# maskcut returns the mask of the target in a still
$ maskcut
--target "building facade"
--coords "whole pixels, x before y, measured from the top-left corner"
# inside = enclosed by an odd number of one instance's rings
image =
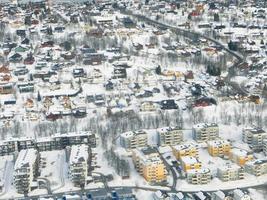
[[[69,162],[70,176],[71,180],[74,184],[74,186],[79,187],[83,187],[85,186],[88,175],[90,163],[89,148],[87,145],[83,144],[81,145],[76,145],[72,146],[70,156]]]
[[[199,154],[198,149],[195,144],[189,143],[185,144],[184,144],[173,146],[172,145],[172,149],[173,153],[176,158],[176,159],[180,160],[182,157],[187,156],[195,157],[197,158]]]
[[[217,124],[213,123],[209,124],[203,123],[195,125],[194,124],[192,131],[193,135],[193,139],[197,141],[203,141],[216,140],[219,136],[219,128]]]
[[[263,144],[264,144],[263,147],[263,151],[265,154],[266,156],[267,154],[267,139],[264,139]]]
[[[226,166],[219,167],[217,171],[217,176],[220,180],[224,181],[224,182],[237,180],[244,179],[244,168],[237,165],[224,165]]]
[[[193,169],[188,171],[187,174],[187,181],[188,183],[197,185],[206,184],[210,182],[211,180],[211,173],[209,169],[205,169],[201,168],[203,169]]]
[[[267,159],[261,159],[263,160],[258,159],[258,160],[247,162],[245,165],[245,171],[256,176],[260,176],[267,173]]]
[[[230,154],[231,148],[231,146],[230,142],[229,142],[225,140],[211,140],[213,141],[208,141],[207,143],[208,147],[208,151],[211,156],[216,157],[222,157],[227,156],[227,158]]]
[[[183,130],[181,128],[177,127],[164,127],[166,128],[161,128],[157,130],[158,134],[158,138],[159,140],[158,142],[159,146],[164,146],[168,145],[172,146],[180,144],[183,140]]]
[[[166,182],[167,174],[166,166],[165,166],[158,153],[154,148],[149,147],[141,149],[139,148],[133,150],[133,161],[136,169],[146,180],[148,182],[151,184],[161,183]]]
[[[242,138],[245,143],[249,144],[250,147],[255,151],[263,150],[264,146],[264,139],[267,139],[267,134],[263,129],[259,128],[246,128],[248,129],[244,129],[242,134]]]
[[[147,145],[147,133],[145,131],[139,130],[141,131],[131,131],[123,133],[120,136],[120,142],[121,146],[127,149],[133,149],[141,147],[146,147]]]
[[[189,156],[185,156],[181,158],[181,162],[183,171],[188,172],[190,170],[197,170],[201,169],[202,165],[202,163],[195,157]]]
[[[39,159],[40,157],[38,151],[34,149],[24,149],[26,150],[21,150],[18,155],[14,168],[14,185],[18,193],[23,194],[30,192],[33,188],[32,187],[34,181],[38,174]]]
[[[0,145],[0,156],[13,154],[14,152],[18,152],[24,149],[28,149],[33,148],[39,151],[44,151],[59,150],[64,149],[68,146],[83,144],[87,144],[91,146],[89,147],[95,148],[97,144],[98,140],[98,139],[95,134],[94,134],[90,132],[71,132],[73,133],[57,134],[52,135],[48,138],[40,138],[36,139],[32,138],[14,138],[10,140],[6,140],[1,142]]]
[[[253,160],[253,155],[244,150],[236,148],[235,148],[231,150],[230,157],[232,161],[233,161],[240,166],[244,166],[246,162]]]

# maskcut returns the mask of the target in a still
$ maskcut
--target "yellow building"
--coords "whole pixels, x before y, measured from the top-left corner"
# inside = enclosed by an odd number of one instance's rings
[[[197,149],[196,145],[189,143],[190,144],[185,144],[173,146],[172,149],[173,153],[176,158],[176,159],[180,160],[181,158],[185,156],[198,157],[199,152],[198,151],[198,147]]]
[[[240,166],[244,166],[246,162],[253,160],[253,155],[248,153],[247,151],[241,149],[235,148],[231,150],[230,155],[231,160],[232,160],[237,164]]]
[[[149,147],[141,149],[139,148],[133,150],[133,154],[132,156],[134,164],[136,169],[139,173],[141,175],[145,178],[145,180],[151,184],[166,182],[167,176],[167,170],[156,149]]]
[[[181,158],[182,169],[186,172],[190,170],[192,170],[195,169],[193,170],[201,169],[202,165],[202,164],[197,158],[190,156],[185,156]]]
[[[207,143],[208,147],[208,151],[210,155],[215,157],[220,156],[218,157],[228,156],[230,155],[231,147],[231,146],[230,142],[229,142],[225,140],[215,140],[211,141],[208,141]]]

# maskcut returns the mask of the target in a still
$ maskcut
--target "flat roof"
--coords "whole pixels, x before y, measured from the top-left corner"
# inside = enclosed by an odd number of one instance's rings
[[[37,157],[37,150],[33,149],[24,149],[20,151],[18,155],[17,159],[15,163],[14,169],[17,170],[15,169],[20,169],[26,167],[30,167],[35,161]]]
[[[89,155],[88,150],[88,146],[84,144],[80,145],[73,145],[71,148],[70,160],[70,164],[80,163],[85,162],[87,162]]]

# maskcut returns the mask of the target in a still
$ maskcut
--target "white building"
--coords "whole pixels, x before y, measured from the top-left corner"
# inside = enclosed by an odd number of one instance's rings
[[[75,186],[83,186],[87,183],[86,182],[88,175],[90,161],[89,154],[89,148],[87,145],[83,144],[82,145],[78,145],[72,146],[70,156],[69,163],[70,173],[70,177]]]
[[[201,124],[194,125],[192,130],[193,134],[193,139],[197,141],[203,141],[216,140],[219,136],[219,129],[218,125],[214,123],[209,124],[203,123],[199,123]]]
[[[263,144],[264,144],[263,147],[263,151],[265,154],[266,156],[267,154],[267,139],[264,139]]]
[[[39,154],[37,150],[33,149],[24,149],[26,150],[21,150],[18,155],[14,168],[14,184],[16,188],[17,192],[22,194],[27,193],[33,190],[33,182],[37,175],[39,162]]]
[[[237,166],[239,165],[234,164],[230,165],[231,164],[223,166],[222,166],[218,168],[217,173],[218,178],[222,180],[223,181],[232,181],[242,179],[244,179],[244,171],[243,167]]]
[[[257,159],[259,160],[250,161],[245,164],[245,168],[246,172],[250,173],[256,176],[260,176],[264,174],[267,174],[267,159]]]
[[[254,150],[262,150],[264,147],[264,139],[267,139],[267,134],[263,129],[257,128],[247,128],[243,130],[242,138],[245,143],[249,144],[250,147]]]
[[[211,199],[214,200],[226,200],[227,197],[226,196],[224,193],[225,192],[223,192],[219,190],[220,191],[213,192],[212,195]]]
[[[187,182],[191,184],[206,184],[210,182],[211,180],[211,173],[209,169],[205,168],[200,168],[202,169],[192,169],[187,171]]]
[[[234,193],[234,197],[233,200],[251,200],[251,197],[243,192],[243,191],[239,189],[235,189],[233,193]]]
[[[121,146],[127,149],[134,149],[140,147],[145,147],[147,146],[147,142],[148,138],[147,133],[145,131],[139,130],[141,131],[131,131],[123,133],[120,136],[120,142]]]
[[[158,137],[159,141],[158,142],[159,146],[164,146],[168,145],[173,146],[179,144],[183,141],[183,130],[181,128],[177,127],[165,127],[157,129]]]

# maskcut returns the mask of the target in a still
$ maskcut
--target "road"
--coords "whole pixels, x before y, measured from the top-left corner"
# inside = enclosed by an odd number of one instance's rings
[[[197,37],[203,38],[209,41],[214,43],[219,46],[224,50],[236,58],[238,61],[239,62],[234,65],[244,62],[244,60],[245,60],[243,56],[236,52],[232,51],[227,47],[219,41],[215,39],[210,37],[203,34],[190,29],[184,29],[177,27],[172,26],[159,21],[154,20],[147,17],[143,15],[133,13],[132,11],[126,10],[120,10],[121,13],[127,15],[129,15],[140,20],[152,25],[156,25],[156,26],[169,29],[178,34],[189,35],[194,35]]]
[[[205,39],[219,46],[228,53],[237,59],[237,61],[233,65],[229,67],[229,71],[230,72],[230,70],[235,70],[240,65],[245,62],[245,58],[237,52],[231,50],[226,46],[219,41],[215,39],[203,34],[190,29],[184,29],[177,27],[172,26],[162,22],[154,20],[142,15],[133,13],[132,11],[126,10],[120,10],[120,12],[126,15],[129,15],[141,21],[143,21],[147,23],[148,24],[168,29],[172,30],[174,32],[179,35],[183,34],[186,38],[187,35],[194,35],[197,37]],[[240,94],[248,95],[248,92],[241,86],[237,84],[233,84],[231,81],[232,76],[233,78],[233,73],[232,73],[228,73],[228,77],[225,79],[232,88]]]
[[[171,172],[173,178],[173,182],[171,188],[172,191],[176,191],[176,187],[178,178],[177,174],[173,167],[169,165],[169,164],[159,151],[157,148],[157,151],[161,158],[164,164],[165,165],[168,172]]]
[[[36,179],[38,180],[36,181],[40,181],[38,182],[43,181],[45,182],[45,185],[40,186],[40,188],[43,188],[47,190],[48,194],[52,194],[51,186],[50,181],[49,179],[43,177],[40,177]]]
[[[196,193],[200,191],[205,192],[215,192],[219,190],[210,188],[209,190],[205,190],[197,189],[199,190],[182,191],[169,189],[165,189],[154,187],[147,187],[129,186],[120,186],[118,187],[109,187],[109,190],[112,191],[118,189],[123,189],[142,190],[146,191],[155,192],[159,190],[164,191],[168,193],[170,192],[174,193],[173,192],[177,193],[180,192],[192,194]],[[264,184],[255,186],[243,187],[238,187],[238,185],[232,185],[234,186],[230,189],[223,189],[220,191],[226,192],[233,191],[231,190],[238,189],[247,189],[251,188],[260,189],[266,189],[267,183]],[[81,196],[83,196],[93,190],[102,189],[100,188],[90,188],[92,189],[87,189],[75,191],[72,191],[72,193],[75,193]],[[39,195],[32,195],[34,196],[22,198],[24,199],[22,200],[39,200],[37,199],[41,196]],[[64,195],[68,193],[69,192],[62,192],[58,193],[54,193],[53,196],[55,198],[60,198]]]
[[[142,15],[132,13],[131,11],[127,11],[123,10],[125,11],[120,11],[125,14],[130,15],[140,20],[142,20],[149,24],[151,24],[162,27],[167,28],[173,31],[178,34],[182,34],[186,35],[190,34],[194,34],[198,37],[200,37],[212,42],[219,46],[238,60],[238,62],[234,64],[234,68],[235,67],[239,65],[245,61],[245,59],[239,54],[228,49],[228,48],[218,41],[214,39],[192,30],[187,30],[176,27],[171,26],[155,20],[150,19]],[[120,188],[126,188],[143,190],[152,191],[156,191],[160,188],[154,187],[143,187],[131,186],[113,187],[109,187],[107,179],[103,174],[99,173],[101,177],[103,183],[106,190],[110,192],[111,191]],[[167,168],[167,170],[171,172],[173,177],[173,182],[172,186],[165,190],[167,192],[184,192],[182,191],[177,191],[176,188],[178,177],[173,167],[168,164],[166,160],[163,157],[162,159]],[[83,195],[83,194],[88,192],[93,189],[86,189],[82,190],[76,191],[78,194]],[[54,196],[58,198],[63,196],[65,193],[62,192],[58,193],[54,192],[53,195]],[[233,185],[233,188],[232,188],[228,190],[224,190],[222,191],[227,191],[232,190],[238,188],[238,186]],[[31,196],[31,200],[32,199],[38,199],[39,196],[35,195],[36,196]],[[242,88],[237,88],[240,86],[232,86],[238,90],[242,91]],[[197,190],[193,191],[188,191],[188,193],[194,193],[199,191],[200,190]],[[265,184],[261,184],[261,186],[253,186],[256,187],[262,187],[262,185],[266,185],[266,182]],[[206,192],[211,192],[216,190],[214,190],[210,189],[210,190]],[[250,187],[242,187],[246,189]],[[30,198],[25,198],[25,200],[30,199]],[[94,189],[98,189],[100,188],[96,188]]]

